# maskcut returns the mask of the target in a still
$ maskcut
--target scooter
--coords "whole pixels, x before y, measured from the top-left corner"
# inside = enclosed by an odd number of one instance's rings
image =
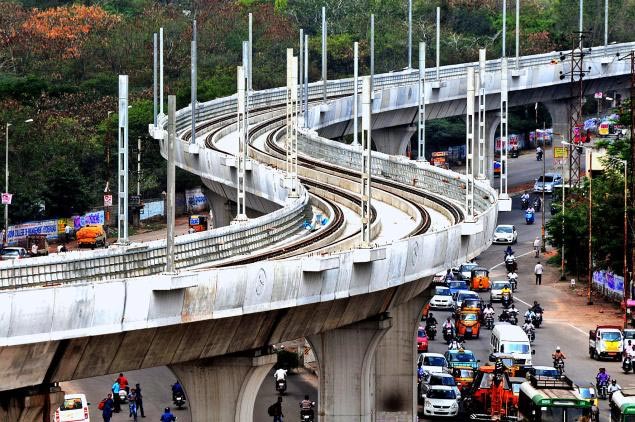
[[[608,382],[606,381],[604,382],[598,383],[597,387],[598,393],[598,397],[603,400],[607,398],[608,392]]]
[[[426,327],[425,330],[428,337],[432,342],[436,336],[437,332],[436,325],[433,324]]]
[[[445,327],[443,330],[443,337],[446,344],[450,344],[451,341],[453,337],[453,329],[450,327]]]
[[[541,151],[536,153],[536,157],[537,161],[542,161],[543,157],[543,152]]]
[[[529,206],[529,200],[526,198],[521,198],[521,208],[522,210],[526,210]]]
[[[535,341],[535,330],[532,328],[528,328],[524,330],[531,344],[532,343]]]
[[[511,305],[512,301],[511,295],[508,293],[504,293],[501,297],[501,303],[504,308],[508,308]]]
[[[313,422],[314,420],[314,413],[313,409],[308,409],[310,410],[301,410],[300,413],[300,421],[303,422]],[[315,402],[312,402],[312,407],[315,407]]]
[[[632,361],[631,356],[627,355],[624,359],[622,364],[622,368],[624,373],[627,374],[632,370]]]
[[[529,225],[533,224],[535,220],[534,213],[535,212],[527,211],[525,213],[525,220],[527,225]]]
[[[276,390],[281,396],[285,394],[287,388],[287,384],[286,379],[276,380]]]
[[[542,201],[537,197],[534,200],[532,205],[536,212],[540,212],[541,210]]]
[[[126,390],[127,389],[120,389],[118,394],[120,403],[123,404],[127,403],[128,394]]]
[[[485,315],[485,327],[490,330],[493,329],[494,325],[494,318],[493,314],[489,314]]]
[[[537,328],[539,328],[543,320],[542,313],[540,312],[535,312],[535,316],[533,317],[532,318],[532,324]]]
[[[561,358],[557,358],[559,359],[555,359],[553,363],[554,368],[558,371],[558,372],[561,377],[564,373],[564,365],[565,367],[564,360]]]

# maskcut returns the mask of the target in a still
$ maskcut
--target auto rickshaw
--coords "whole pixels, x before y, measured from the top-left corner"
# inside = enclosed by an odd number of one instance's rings
[[[189,227],[195,231],[193,232],[199,232],[206,231],[208,228],[208,217],[203,215],[191,215],[189,219]]]
[[[474,378],[475,371],[470,368],[463,368],[457,367],[452,369],[452,374],[455,380],[457,387],[462,391],[469,388]]]
[[[482,320],[482,312],[484,307],[483,303],[481,299],[473,298],[468,298],[463,300],[461,304],[461,308],[457,310],[457,318],[459,313],[464,311],[469,312],[474,312],[478,314],[479,320]]]
[[[486,291],[490,289],[490,285],[489,272],[486,268],[480,267],[476,267],[471,270],[470,288],[475,291]]]
[[[467,338],[478,338],[480,335],[480,320],[478,311],[473,311],[461,311],[458,316],[456,323],[457,335]]]

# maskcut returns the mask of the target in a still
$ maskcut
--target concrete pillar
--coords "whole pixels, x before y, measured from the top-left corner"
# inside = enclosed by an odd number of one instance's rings
[[[232,207],[229,199],[214,192],[213,191],[205,190],[205,194],[208,202],[210,205],[210,214],[213,216],[214,228],[226,226],[230,224],[233,218]]]
[[[495,141],[496,137],[496,132],[500,125],[501,119],[499,111],[487,113],[486,117],[485,134],[485,143],[486,177],[492,187],[496,187],[494,180],[493,164],[496,150],[496,145]]]
[[[276,354],[255,357],[239,356],[213,358],[178,364],[170,366],[183,386],[188,400],[193,421],[223,422],[236,422],[252,420],[253,416],[255,399],[262,383],[276,361]]]
[[[420,294],[420,295],[394,308],[390,309],[389,313],[392,322],[392,326],[381,340],[376,351],[375,363],[376,421],[410,422],[417,419],[417,389],[416,370],[417,348],[416,337],[422,308],[430,295]]]
[[[406,148],[417,129],[416,125],[403,125],[401,126],[389,127],[381,129],[373,129],[372,135],[372,139],[378,151],[384,153],[392,155],[405,155],[406,151]]]
[[[569,112],[571,100],[562,100],[560,101],[552,101],[543,103],[551,115],[554,135],[554,144],[559,145],[562,135],[567,142],[569,139],[568,130],[569,132]]]
[[[367,320],[312,336],[307,338],[317,358],[319,370],[319,393],[317,405],[320,422],[353,422],[370,421],[374,412],[374,363],[375,351],[379,342],[391,325],[391,319]]]
[[[53,416],[56,409],[62,404],[64,397],[64,392],[58,387],[42,387],[43,388],[6,391],[0,394],[0,422],[41,422],[47,420],[53,420]],[[44,415],[48,415],[46,419]]]

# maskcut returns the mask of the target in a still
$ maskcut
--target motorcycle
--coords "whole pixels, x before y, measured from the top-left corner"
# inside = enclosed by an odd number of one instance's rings
[[[518,323],[518,318],[516,313],[514,312],[508,312],[509,316],[508,322],[512,324],[513,325],[517,325]]]
[[[490,330],[493,329],[494,325],[494,318],[493,314],[486,314],[484,320],[485,318],[485,327]]]
[[[624,373],[627,374],[633,369],[632,364],[632,360],[631,356],[627,355],[624,359],[622,364],[622,368]]]
[[[527,198],[521,198],[521,208],[522,210],[526,210],[529,206],[529,199]]]
[[[437,333],[436,326],[437,325],[431,324],[433,325],[426,326],[425,330],[428,338],[432,341],[435,339]]]
[[[536,153],[536,157],[537,161],[542,161],[543,157],[543,152],[541,151]]]
[[[286,391],[287,387],[287,384],[286,379],[281,379],[276,381],[276,390],[280,395],[284,395]]]
[[[525,220],[527,225],[529,225],[533,224],[535,220],[534,213],[534,212],[529,211],[525,211]]]
[[[128,399],[127,391],[124,389],[120,389],[118,394],[120,403],[123,404],[127,403],[127,397]]]
[[[504,308],[508,308],[511,304],[513,300],[512,299],[510,294],[508,293],[503,293],[501,297],[501,303]]]
[[[541,198],[536,197],[533,202],[533,208],[534,208],[536,212],[540,212],[542,203],[543,202],[539,199]]]
[[[535,312],[535,314],[532,318],[532,324],[537,328],[539,328],[543,320],[542,313],[543,312]]]
[[[535,342],[535,330],[532,328],[526,328],[524,330],[527,336],[531,343],[533,343],[534,340]]]
[[[517,267],[516,258],[511,255],[507,255],[504,260],[506,267],[506,269],[508,273],[512,273],[516,271]]]
[[[314,413],[313,409],[308,409],[310,410],[301,410],[300,412],[301,422],[313,422],[314,420]],[[312,402],[312,407],[315,407],[315,402]]]
[[[564,360],[561,358],[557,358],[559,359],[555,359],[553,363],[554,369],[555,367],[559,374],[561,377],[564,373],[564,365],[565,367]]]
[[[443,330],[443,335],[444,341],[448,344],[450,343],[453,337],[453,328],[451,327],[444,327]]]
[[[512,276],[508,275],[507,278],[511,286],[512,290],[512,291],[516,291],[517,287],[517,285],[518,275],[514,273]]]
[[[501,314],[499,316],[499,321],[502,322],[509,322],[510,318],[510,315],[507,309],[503,309]]]
[[[608,381],[604,381],[602,382],[598,382],[597,389],[598,393],[598,397],[603,400],[607,398],[608,392]]]
[[[185,402],[186,401],[184,395],[181,393],[176,393],[174,396],[173,401],[174,405],[179,409],[183,409]]]

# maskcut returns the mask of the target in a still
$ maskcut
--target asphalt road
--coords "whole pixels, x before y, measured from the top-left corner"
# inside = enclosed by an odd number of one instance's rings
[[[514,294],[515,305],[523,314],[535,299],[545,308],[543,325],[536,332],[536,339],[532,347],[537,351],[533,359],[533,365],[553,366],[551,355],[558,345],[567,356],[565,370],[566,375],[579,385],[588,385],[593,382],[599,367],[605,367],[608,373],[618,381],[622,388],[635,387],[635,376],[623,374],[620,363],[609,361],[593,361],[588,354],[588,331],[584,328],[571,323],[566,315],[554,314],[554,310],[566,297],[557,294],[557,290],[545,287],[545,279],[542,286],[535,286],[533,268],[537,260],[534,255],[532,242],[540,233],[541,212],[536,214],[536,224],[526,225],[517,197],[512,212],[499,214],[499,224],[515,224],[519,234],[517,245],[513,245],[519,264],[519,282],[518,289]],[[505,245],[493,245],[476,259],[479,264],[491,270],[490,276],[492,280],[505,279],[505,269],[502,263]],[[488,346],[490,335],[489,331],[484,329],[480,339],[466,340],[466,348],[473,351],[478,359],[483,363],[487,362],[489,353]],[[444,353],[447,348],[440,337],[430,343],[429,352]],[[602,421],[608,420],[608,402],[601,401]],[[441,321],[447,317],[446,312],[435,312],[436,320]],[[494,307],[498,316],[502,308],[500,303],[495,303]],[[489,302],[489,293],[480,293],[482,298]],[[547,216],[549,216],[549,208],[547,204]]]

